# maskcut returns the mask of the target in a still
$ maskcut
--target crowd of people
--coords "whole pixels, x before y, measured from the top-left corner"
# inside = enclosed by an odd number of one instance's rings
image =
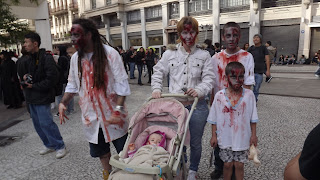
[[[140,47],[137,51],[132,45],[127,51],[123,50],[123,46],[117,46],[116,49],[120,54],[123,60],[123,62],[126,72],[130,75],[130,79],[136,79],[136,78],[134,73],[137,66],[138,74],[138,85],[142,86],[143,85],[141,78],[143,76],[143,72],[145,72],[144,78],[147,74],[148,76],[148,81],[147,83],[151,84],[151,77],[153,73],[153,67],[158,61],[160,57],[156,53],[156,49],[152,47],[147,47],[149,48]],[[161,53],[165,52],[166,48],[167,47],[163,45]]]
[[[71,33],[71,40],[76,49],[71,58],[66,51],[66,47],[60,45],[56,50],[56,56],[40,48],[41,40],[37,33],[30,33],[25,36],[23,56],[17,61],[17,67],[8,53],[1,53],[1,85],[11,85],[3,88],[5,96],[10,97],[6,93],[16,93],[15,99],[6,100],[8,107],[20,107],[24,96],[35,128],[44,146],[38,151],[42,155],[56,151],[56,158],[62,158],[68,153],[58,127],[54,121],[51,111],[51,103],[58,101],[58,115],[62,125],[73,111],[73,98],[78,93],[83,127],[86,139],[89,144],[91,157],[99,158],[103,169],[103,176],[106,180],[113,169],[109,163],[111,155],[110,142],[114,145],[118,154],[122,150],[128,135],[129,116],[125,104],[126,96],[131,94],[128,78],[136,79],[134,71],[136,66],[138,70],[138,84],[143,85],[141,78],[146,65],[152,92],[152,97],[156,99],[161,97],[163,90],[163,80],[167,75],[169,83],[169,93],[181,93],[189,96],[177,99],[184,105],[186,109],[190,110],[195,97],[199,97],[199,102],[194,110],[189,123],[190,137],[190,163],[188,174],[188,180],[194,180],[198,178],[197,173],[201,157],[202,147],[202,137],[206,123],[211,124],[212,132],[210,144],[215,150],[215,167],[211,175],[211,179],[219,179],[223,173],[224,179],[244,179],[244,165],[248,160],[249,146],[258,146],[258,136],[256,129],[258,121],[257,106],[260,86],[263,80],[263,73],[267,77],[266,82],[270,82],[272,78],[270,71],[271,64],[276,62],[276,48],[272,47],[270,40],[263,44],[263,38],[261,34],[254,34],[253,39],[253,46],[246,43],[242,50],[239,46],[241,35],[241,28],[236,22],[227,22],[222,29],[221,38],[225,45],[223,48],[218,42],[213,45],[211,40],[205,40],[205,46],[198,46],[197,37],[199,33],[198,22],[194,17],[186,16],[181,19],[176,26],[179,37],[178,44],[163,47],[161,58],[155,54],[155,49],[150,47],[146,49],[141,47],[136,51],[132,46],[127,52],[120,46],[116,48],[103,44],[98,31],[94,22],[83,18],[75,19],[72,24]],[[320,174],[316,172],[317,168],[303,150],[299,162],[304,165],[300,167],[300,175],[306,177],[319,178]],[[210,95],[210,109],[205,99],[206,95]],[[285,175],[289,177],[293,174],[288,170]],[[290,62],[296,63],[293,54]],[[314,155],[319,159],[319,153]],[[9,92],[5,88],[11,88]],[[20,86],[23,90],[23,97]]]

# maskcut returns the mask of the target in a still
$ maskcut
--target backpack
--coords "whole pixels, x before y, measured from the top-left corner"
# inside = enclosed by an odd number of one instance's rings
[[[55,63],[55,66],[57,70],[58,74],[57,78],[56,79],[54,87],[55,95],[55,96],[59,96],[62,95],[63,87],[63,79],[62,81],[63,75],[63,71],[61,67],[58,63]],[[51,55],[49,52],[46,52],[45,56],[44,57],[45,60],[47,56],[52,56],[53,59],[52,53]]]
[[[62,95],[63,87],[63,71],[60,65],[58,64],[56,64],[56,66],[58,73],[57,81],[54,87],[55,91],[55,96],[59,96]]]

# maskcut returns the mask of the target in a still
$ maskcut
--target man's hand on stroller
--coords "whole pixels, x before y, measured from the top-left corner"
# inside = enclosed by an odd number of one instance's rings
[[[211,140],[210,141],[211,147],[215,148],[217,145],[218,141],[217,140],[217,136],[212,136]]]
[[[184,93],[187,95],[194,97],[198,97],[198,94],[196,90],[192,88],[190,88]]]
[[[152,98],[156,99],[161,98],[161,92],[159,91],[155,91],[153,92],[152,93]]]

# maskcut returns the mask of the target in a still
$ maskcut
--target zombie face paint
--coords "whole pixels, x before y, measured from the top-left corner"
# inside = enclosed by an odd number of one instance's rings
[[[229,86],[230,87],[235,91],[240,91],[244,82],[244,71],[241,69],[232,69],[230,74],[227,77],[228,82]]]
[[[84,48],[86,44],[85,35],[83,28],[78,24],[73,24],[71,30],[71,40],[74,45],[75,45],[76,49],[82,49]]]
[[[193,46],[195,42],[197,36],[197,32],[196,31],[192,29],[192,25],[190,24],[185,24],[184,27],[183,31],[180,34],[180,38],[184,44],[186,44],[188,46]]]
[[[232,50],[236,49],[238,45],[240,38],[240,33],[238,28],[234,27],[229,27],[225,29],[224,32],[223,36],[223,40],[226,44],[226,48]]]

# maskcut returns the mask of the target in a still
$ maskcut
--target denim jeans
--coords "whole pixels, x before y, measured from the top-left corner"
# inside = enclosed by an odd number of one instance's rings
[[[259,91],[261,85],[263,80],[263,74],[255,73],[255,84],[253,88],[253,92],[255,96],[256,102],[258,101]]]
[[[130,68],[130,78],[134,78],[135,64],[135,62],[129,62]]]
[[[35,129],[42,141],[44,145],[48,148],[58,150],[64,148],[64,143],[57,125],[56,124],[53,120],[53,117],[52,117],[50,104],[41,105],[33,104],[29,104],[30,111],[32,119]]]
[[[141,80],[142,70],[142,65],[137,65],[138,73],[139,73],[138,80],[138,84],[142,84]]]
[[[315,73],[316,75],[320,75],[320,66],[317,71]]]
[[[189,123],[190,137],[190,151],[191,149],[190,156],[190,165],[189,169],[195,171],[197,171],[200,162],[202,150],[202,138],[204,130],[204,128],[206,124],[207,117],[209,113],[208,105],[207,104],[205,100],[202,100],[198,102],[198,103],[195,110],[194,110]],[[192,105],[189,105],[185,107],[190,111]]]
[[[72,98],[67,106],[67,112],[70,113],[74,112],[74,98]],[[63,84],[63,87],[62,94],[58,96],[56,96],[57,107],[58,107],[60,102],[61,102],[62,98],[63,98],[66,86],[66,84]]]

